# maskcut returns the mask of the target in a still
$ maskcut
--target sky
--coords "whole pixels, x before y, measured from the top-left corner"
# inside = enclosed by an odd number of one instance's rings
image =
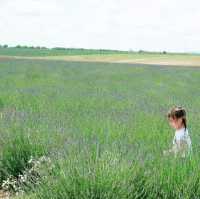
[[[175,52],[200,52],[200,0],[0,0],[0,44],[7,44],[11,46],[19,45],[55,47],[80,48],[103,49],[132,50],[164,51]]]

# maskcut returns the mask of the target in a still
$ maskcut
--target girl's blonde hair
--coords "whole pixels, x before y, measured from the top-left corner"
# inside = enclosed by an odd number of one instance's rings
[[[182,118],[182,119],[185,129],[187,128],[186,112],[186,111],[183,107],[179,106],[175,107],[174,107],[169,110],[167,114],[168,120],[169,118],[176,119]]]

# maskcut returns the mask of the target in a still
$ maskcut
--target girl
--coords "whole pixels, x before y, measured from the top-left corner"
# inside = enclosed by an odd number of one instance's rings
[[[191,147],[191,141],[190,137],[188,133],[186,116],[186,112],[184,108],[180,107],[174,107],[169,111],[167,115],[170,126],[175,129],[175,135],[173,140],[173,144],[172,148],[168,150],[163,152],[165,156],[166,155],[173,153],[175,156],[179,155],[182,157],[186,157],[186,155],[190,154],[192,148]]]

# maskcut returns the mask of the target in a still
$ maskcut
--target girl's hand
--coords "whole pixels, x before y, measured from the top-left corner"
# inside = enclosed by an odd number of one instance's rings
[[[170,153],[169,152],[168,150],[164,150],[163,153],[164,156],[166,156]]]

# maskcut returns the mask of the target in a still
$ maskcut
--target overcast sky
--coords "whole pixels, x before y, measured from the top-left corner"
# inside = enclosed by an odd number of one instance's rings
[[[152,51],[179,51],[184,52],[188,51],[193,52],[200,52],[200,0],[0,0],[0,44],[17,45],[16,44],[53,47],[57,46],[64,47],[99,48],[109,49],[136,50],[142,49]]]

